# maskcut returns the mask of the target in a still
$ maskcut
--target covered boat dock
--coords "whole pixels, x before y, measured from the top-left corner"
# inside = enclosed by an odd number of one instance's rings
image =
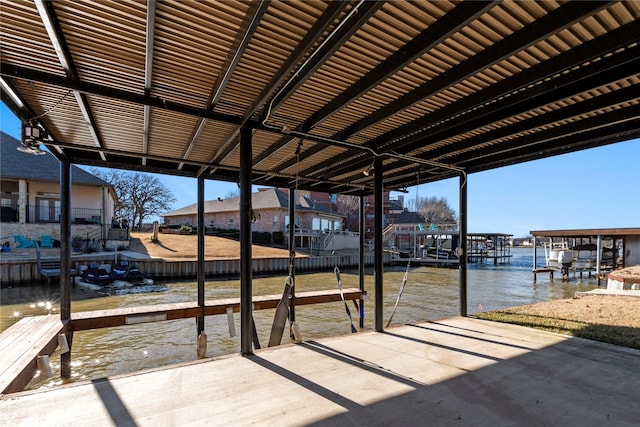
[[[640,9],[636,2],[396,1],[109,2],[5,0],[0,11],[2,34],[0,81],[2,100],[23,122],[22,152],[55,156],[60,162],[60,322],[71,321],[70,164],[178,175],[197,179],[198,228],[198,307],[204,311],[204,180],[237,182],[240,194],[240,355],[212,361],[3,398],[0,412],[9,425],[67,423],[76,414],[84,424],[188,424],[208,419],[239,423],[239,418],[272,424],[355,423],[360,419],[383,425],[403,416],[413,424],[431,419],[438,423],[521,424],[536,418],[542,424],[561,423],[574,416],[592,425],[613,416],[623,424],[630,420],[628,401],[637,388],[637,352],[520,329],[471,321],[467,316],[467,245],[461,244],[459,300],[461,318],[449,326],[421,325],[383,331],[383,191],[404,191],[410,186],[452,178],[459,179],[459,229],[461,242],[467,242],[467,177],[478,172],[639,137]],[[351,195],[359,199],[360,230],[364,229],[364,198],[373,194],[374,270],[373,332],[256,352],[252,342],[252,185]],[[283,291],[284,321],[295,321],[295,261],[291,254],[291,288]],[[62,377],[71,377],[71,351],[60,355]],[[630,385],[624,395],[598,381],[601,373],[615,386]],[[195,338],[205,332],[205,317],[201,314],[194,325]],[[289,203],[289,222],[295,224],[295,204]],[[377,340],[375,353],[365,341]],[[74,331],[65,332],[71,345]],[[366,243],[360,240],[360,259]],[[362,262],[360,291],[364,286]]]
[[[534,281],[537,273],[549,273],[553,279],[553,273],[560,271],[561,266],[558,260],[559,254],[562,250],[571,252],[571,265],[568,270],[575,274],[595,274],[600,280],[604,273],[617,269],[640,264],[640,228],[601,228],[597,229],[536,230],[530,232],[533,237],[533,267]],[[538,268],[538,251],[541,245],[544,250],[545,265]]]

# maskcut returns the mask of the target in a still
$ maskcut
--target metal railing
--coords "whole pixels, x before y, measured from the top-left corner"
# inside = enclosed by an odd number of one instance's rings
[[[59,223],[61,215],[61,208],[59,207],[40,206],[34,205],[28,205],[26,211],[27,216],[26,223]],[[101,224],[102,213],[101,209],[85,208],[73,208],[72,206],[70,216],[72,224]]]

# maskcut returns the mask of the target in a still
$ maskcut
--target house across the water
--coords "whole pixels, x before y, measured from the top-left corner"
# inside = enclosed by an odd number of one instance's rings
[[[0,131],[0,184],[1,200],[0,245],[8,243],[10,247],[18,247],[31,244],[35,241],[42,241],[44,236],[46,241],[58,241],[60,237],[60,216],[61,212],[60,191],[60,163],[51,153],[45,152],[41,155],[35,155],[16,150],[23,145],[18,140]],[[113,218],[116,195],[112,185],[76,166],[71,166],[71,235],[100,239],[106,234]]]
[[[331,208],[332,204],[322,203],[310,198],[307,192],[299,192],[295,207],[295,247],[310,250],[324,250],[357,248],[359,241],[358,234],[344,230],[345,215],[338,213]],[[265,188],[252,194],[252,232],[270,236],[271,241],[263,243],[287,244],[284,240],[289,226],[289,191],[285,189]],[[240,197],[204,201],[204,212],[205,234],[224,234],[238,230],[240,226]],[[164,227],[174,227],[185,224],[193,227],[197,222],[197,204],[193,204],[164,214]]]

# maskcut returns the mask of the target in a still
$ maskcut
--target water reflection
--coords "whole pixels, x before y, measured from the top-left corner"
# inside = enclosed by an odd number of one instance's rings
[[[73,379],[92,379],[196,360],[196,325],[194,319],[178,320],[95,330],[75,333],[72,346]],[[587,277],[550,281],[547,275],[539,276],[535,284],[531,272],[531,250],[514,249],[512,262],[501,266],[470,264],[468,275],[468,313],[484,311],[570,297],[577,291],[590,290],[597,286],[597,280]],[[393,325],[439,319],[459,315],[459,272],[455,269],[441,269],[426,267],[411,267],[403,294],[393,319]],[[76,312],[197,300],[197,287],[195,282],[164,283],[138,294],[139,289],[111,294],[104,294],[73,288],[71,311]],[[59,294],[56,289],[34,286],[2,289],[2,309],[0,329],[4,330],[24,316],[48,314],[59,315]],[[296,307],[296,321],[300,326],[303,339],[313,339],[350,333],[350,324],[342,302]],[[230,337],[226,315],[206,317],[205,330],[208,337],[207,357],[240,352],[240,337]],[[406,267],[387,267],[384,274],[384,324],[392,312]],[[296,291],[305,291],[338,288],[334,272],[297,275]],[[239,297],[239,280],[207,281],[205,299]],[[285,277],[258,277],[253,282],[254,295],[282,294]],[[275,310],[263,310],[253,313],[261,344],[267,345]],[[369,296],[364,305],[366,330],[374,328],[373,307],[373,272],[367,268],[365,282]],[[343,270],[341,276],[344,288],[359,287],[357,271]],[[59,357],[54,354],[51,358],[53,373],[52,379],[35,387],[59,384]],[[234,319],[236,330],[240,331],[240,315],[236,313]],[[358,314],[353,305],[349,303],[356,327]],[[287,327],[282,343],[291,342]]]

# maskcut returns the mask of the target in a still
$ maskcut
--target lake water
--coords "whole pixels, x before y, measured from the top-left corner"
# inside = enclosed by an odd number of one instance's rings
[[[93,379],[178,363],[197,360],[195,319],[178,320],[78,332],[74,334],[72,350],[72,380]],[[568,281],[550,280],[548,274],[540,274],[534,284],[532,271],[532,249],[514,248],[510,264],[468,264],[468,314],[571,297],[577,292],[597,288],[597,280],[586,275],[573,277]],[[441,319],[459,314],[459,271],[455,269],[426,267],[410,267],[405,288],[393,319],[392,325]],[[167,282],[148,287],[137,288],[118,294],[107,295],[73,288],[71,308],[73,312],[198,300],[196,282]],[[24,286],[1,290],[1,331],[24,316],[46,314],[58,315],[59,290],[40,286]],[[343,302],[330,303],[296,307],[296,320],[300,327],[303,339],[313,339],[350,333],[350,326]],[[230,337],[227,316],[210,316],[205,319],[205,332],[208,337],[207,358],[240,352],[240,337]],[[384,274],[384,325],[393,310],[406,267],[386,267]],[[337,280],[333,272],[296,275],[296,291],[337,289]],[[239,297],[239,280],[206,281],[206,299]],[[253,295],[282,294],[285,277],[255,277],[253,283]],[[275,310],[254,311],[254,317],[261,345],[267,345]],[[365,302],[364,330],[373,330],[373,271],[367,268],[365,284],[369,297]],[[53,376],[50,380],[38,383],[34,388],[60,384],[59,357],[55,352],[51,357]],[[357,271],[342,270],[343,287],[358,287]],[[355,308],[350,302],[349,306],[357,328],[359,322]],[[236,331],[240,332],[240,315],[236,313],[234,319]],[[291,342],[286,328],[283,343]]]

